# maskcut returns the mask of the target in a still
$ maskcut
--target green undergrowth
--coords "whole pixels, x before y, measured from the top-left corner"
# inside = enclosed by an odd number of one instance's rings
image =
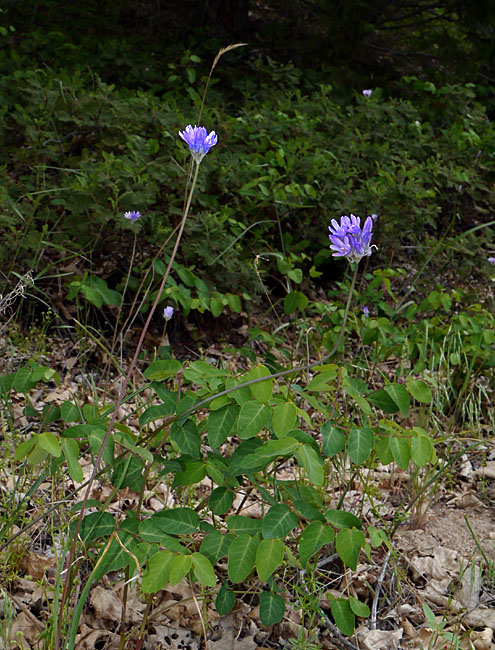
[[[90,499],[79,533],[80,550],[88,562],[84,588],[74,609],[72,629],[64,630],[70,645],[90,588],[106,574],[140,578],[139,588],[144,597],[188,577],[221,615],[230,612],[247,588],[257,594],[262,622],[267,626],[283,620],[287,588],[304,604],[306,616],[318,616],[318,555],[335,552],[343,566],[355,571],[358,563],[372,562],[378,548],[391,549],[396,529],[411,517],[418,500],[430,499],[433,490],[467,449],[482,443],[494,424],[491,406],[495,384],[494,324],[492,311],[470,300],[466,291],[435,288],[419,303],[399,299],[404,269],[378,269],[362,274],[363,291],[355,294],[340,357],[285,380],[262,379],[273,370],[302,358],[295,341],[309,342],[312,350],[332,348],[344,316],[342,298],[349,289],[346,279],[323,302],[316,302],[295,291],[289,294],[279,318],[288,325],[277,333],[252,328],[250,336],[266,345],[264,358],[244,349],[246,370],[240,371],[204,359],[183,363],[168,355],[147,364],[143,381],[129,391],[124,401],[131,416],[118,421],[104,448],[99,479],[114,489],[105,504]],[[65,474],[77,485],[84,479],[81,461],[98,455],[114,407],[112,399],[87,404],[85,393],[57,404],[47,402],[41,411],[31,396],[55,391],[61,379],[53,368],[33,361],[0,378],[0,393],[5,426],[2,474],[20,476],[19,492],[23,492],[16,506],[8,501],[0,541],[8,566],[19,554],[19,544],[8,543],[16,525],[26,525],[27,499],[40,488],[33,476],[56,484]],[[391,465],[410,475],[410,491],[392,519],[386,516],[373,480],[373,471]],[[344,634],[352,634],[358,622],[370,616],[370,604],[344,593],[330,597],[331,619]],[[69,528],[55,526],[50,533],[59,541],[73,537],[80,502],[75,494],[64,515]],[[140,495],[138,508],[124,513],[107,509],[113,496],[123,488]],[[147,507],[144,495],[164,482],[173,496],[171,504],[155,512]],[[12,407],[12,397],[22,395],[29,434],[19,437]],[[345,498],[357,478],[362,482],[362,496],[350,509]],[[297,572],[314,576],[310,581],[297,579]],[[255,383],[233,390],[237,385],[257,379]],[[365,504],[371,504],[370,514],[363,516]],[[257,515],[242,513],[246,506]],[[63,497],[57,487],[53,498]]]
[[[187,313],[191,308],[217,313],[232,306],[232,286],[241,302],[262,293],[255,260],[263,259],[263,280],[274,286],[273,276],[292,274],[292,282],[301,283],[310,273],[329,272],[330,254],[326,246],[326,228],[331,218],[353,212],[381,215],[379,223],[382,264],[414,247],[419,261],[427,257],[423,234],[445,238],[466,253],[463,263],[469,271],[477,267],[467,240],[455,238],[478,226],[478,245],[494,235],[489,212],[493,210],[493,127],[470,84],[435,84],[407,76],[387,89],[374,88],[371,97],[364,97],[356,86],[349,102],[348,89],[308,80],[297,68],[255,58],[244,63],[253,74],[231,80],[236,92],[235,104],[214,82],[210,102],[201,120],[219,133],[219,143],[213,156],[205,161],[187,230],[187,245],[181,249],[171,279],[171,297]],[[176,75],[159,93],[107,84],[84,68],[70,73],[61,69],[20,66],[0,82],[2,151],[0,155],[0,208],[5,226],[0,255],[4,269],[25,272],[28,266],[35,275],[37,296],[47,302],[54,285],[70,303],[80,294],[89,306],[114,305],[121,301],[134,233],[122,213],[137,208],[145,214],[137,226],[140,248],[131,269],[128,288],[144,313],[157,283],[161,263],[169,256],[184,200],[181,182],[189,159],[176,133],[198,113],[204,81],[203,61],[189,53],[181,64],[189,74]]]

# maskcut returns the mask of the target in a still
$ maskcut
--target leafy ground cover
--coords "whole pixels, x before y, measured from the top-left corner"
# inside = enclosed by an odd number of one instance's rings
[[[495,359],[493,233],[493,127],[471,84],[434,85],[417,77],[403,78],[392,88],[345,94],[265,58],[247,62],[264,83],[237,77],[223,103],[212,67],[212,89],[201,122],[218,131],[218,141],[198,164],[177,134],[201,108],[196,55],[186,54],[182,76],[172,69],[164,94],[118,87],[82,70],[20,68],[1,82],[3,125],[2,207],[7,226],[0,253],[11,270],[1,302],[3,363],[0,386],[2,433],[0,549],[4,648],[244,648],[395,647],[406,640],[413,647],[490,647],[495,627],[493,521]],[[332,258],[327,237],[330,218],[359,211],[374,215],[372,244],[357,265]],[[131,209],[143,213],[135,222],[123,216]],[[38,315],[30,330],[21,322]]]

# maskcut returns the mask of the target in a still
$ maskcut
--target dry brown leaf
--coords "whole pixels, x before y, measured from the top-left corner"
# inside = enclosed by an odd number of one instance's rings
[[[454,593],[456,600],[469,610],[473,610],[479,604],[480,592],[482,584],[482,577],[479,567],[476,566],[474,572],[471,564],[463,573],[460,586]]]
[[[467,626],[472,627],[487,627],[494,631],[495,631],[495,609],[486,609],[480,607],[470,612],[463,617],[463,621]]]
[[[120,621],[122,613],[122,604],[118,595],[113,591],[100,586],[95,586],[91,593],[90,600],[90,604],[93,609],[96,618],[103,619],[107,619],[113,621]]]
[[[369,650],[395,650],[399,647],[404,631],[400,628],[394,631],[380,630],[370,630],[366,627],[364,627],[359,630],[358,637],[364,649]]]
[[[53,402],[59,405],[64,401],[73,399],[73,392],[62,386],[50,392],[44,396],[43,401],[49,403]]]
[[[19,563],[19,567],[26,575],[31,577],[35,580],[40,580],[47,573],[54,570],[56,563],[55,558],[41,555],[31,551],[27,551],[22,557]]]
[[[159,648],[174,650],[199,650],[200,644],[199,640],[193,638],[191,631],[177,627],[177,628],[164,625],[152,625],[153,633],[149,635],[144,644],[144,650],[156,650]]]
[[[94,650],[96,642],[103,638],[107,637],[107,641],[104,646],[106,650],[116,650],[119,646],[120,636],[104,629],[93,629],[83,623],[80,627],[80,633],[76,637],[75,650]]]
[[[239,612],[235,611],[221,618],[218,628],[221,634],[220,638],[213,641],[209,640],[208,645],[209,650],[257,650],[258,645],[254,639],[255,635],[258,631],[255,624],[252,620],[248,619],[240,621]],[[249,631],[246,630],[246,625],[249,625]],[[242,631],[242,638],[239,637]]]
[[[472,475],[476,477],[481,477],[487,479],[495,479],[495,461],[488,461],[485,466],[475,470]]]
[[[469,637],[473,644],[476,650],[490,650],[493,638],[493,630],[488,627],[481,631],[471,631]]]
[[[23,640],[18,645],[23,648],[23,650],[28,648],[28,643],[31,650],[40,650],[43,646],[43,641],[37,639],[42,631],[42,626],[34,620],[34,616],[30,616],[22,610],[13,622],[10,632],[10,641],[12,645],[8,650],[13,650],[18,647],[15,640],[19,638]]]

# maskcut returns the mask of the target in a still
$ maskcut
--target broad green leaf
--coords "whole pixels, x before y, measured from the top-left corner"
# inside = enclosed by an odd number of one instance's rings
[[[353,426],[350,431],[348,441],[348,451],[350,460],[357,465],[363,464],[369,457],[374,447],[375,439],[373,431],[366,427],[357,427]]]
[[[227,405],[231,404],[233,399],[230,394],[225,394],[227,395],[222,395],[212,400],[209,404],[210,411],[216,411]]]
[[[227,518],[227,524],[229,531],[239,534],[244,534],[254,535],[262,530],[262,520],[239,515],[234,515]]]
[[[409,440],[396,436],[390,436],[389,442],[391,451],[394,459],[397,464],[402,470],[406,471],[409,465],[411,457],[411,446]]]
[[[189,461],[184,464],[184,468],[180,471],[176,472],[173,480],[172,487],[187,485],[194,485],[200,482],[206,475],[206,466],[204,462],[200,460],[196,461]]]
[[[260,463],[267,460],[271,460],[280,456],[287,456],[292,454],[297,448],[299,444],[295,438],[290,437],[274,440],[270,440],[264,443],[255,451],[253,455],[258,461]]]
[[[346,437],[343,431],[342,431],[331,423],[331,421],[327,421],[322,425],[320,430],[323,438],[323,453],[330,458],[336,455],[344,449],[346,441]]]
[[[390,435],[386,434],[386,435],[377,436],[375,444],[375,449],[381,464],[385,466],[389,464],[394,460],[392,452],[390,448]]]
[[[178,446],[181,452],[190,456],[195,459],[199,460],[201,457],[201,438],[197,430],[195,422],[190,418],[183,423],[174,422],[171,428],[170,437],[173,442]]]
[[[262,522],[262,534],[265,539],[270,538],[285,538],[290,531],[298,525],[299,521],[296,515],[289,509],[287,505],[279,503],[271,507]]]
[[[232,609],[235,603],[236,598],[234,593],[228,588],[228,585],[222,585],[218,592],[217,596],[215,600],[215,607],[220,615],[223,616],[229,613]]]
[[[427,404],[431,403],[432,399],[432,393],[430,387],[423,380],[415,379],[406,379],[406,385],[407,389],[411,394],[418,402]]]
[[[152,405],[143,412],[139,418],[139,423],[141,427],[149,423],[158,419],[162,419],[175,413],[176,406],[175,402],[173,405],[165,404]]]
[[[45,450],[53,456],[55,457],[59,457],[61,453],[61,449],[60,444],[56,436],[52,433],[48,432],[44,432],[38,436],[37,442],[41,448]]]
[[[191,557],[195,575],[201,585],[209,587],[214,587],[217,581],[214,569],[209,559],[201,553],[195,552],[189,557]]]
[[[172,535],[185,535],[197,532],[199,527],[200,519],[199,515],[190,508],[182,507],[166,510],[155,513],[152,517],[158,524],[165,533]]]
[[[327,521],[333,525],[338,528],[353,528],[362,529],[362,523],[360,519],[353,514],[342,510],[329,509],[325,513],[325,517]]]
[[[246,534],[242,534],[231,542],[228,551],[228,575],[231,582],[236,583],[241,582],[247,578],[255,566],[256,552],[259,542],[258,537],[252,537]]]
[[[180,544],[177,538],[164,531],[168,524],[163,524],[160,519],[158,519],[153,516],[139,522],[138,532],[141,539],[150,544],[154,542],[158,543],[163,547],[173,552],[184,554],[186,554],[186,548]]]
[[[336,542],[336,549],[339,556],[345,564],[353,570],[356,570],[357,563],[362,546],[365,540],[364,534],[362,531],[355,528],[344,528],[337,533]]]
[[[346,377],[343,383],[343,390],[355,401],[359,408],[363,413],[367,415],[371,414],[372,410],[369,403],[374,401],[368,396],[366,398],[362,396],[350,379]]]
[[[370,541],[373,548],[379,548],[384,542],[386,545],[390,544],[386,533],[383,529],[379,529],[374,526],[369,526],[367,531],[369,536]]]
[[[254,453],[263,444],[259,437],[255,437],[242,441],[234,451],[228,463],[228,472],[230,476],[236,476],[248,473],[245,466],[246,458]]]
[[[273,379],[262,381],[254,383],[249,386],[253,398],[263,403],[268,402],[272,395],[273,387]],[[258,365],[250,370],[245,377],[245,382],[267,376],[271,374],[268,368],[263,365]]]
[[[249,386],[247,386],[233,391],[228,395],[236,401],[238,405],[242,406],[246,402],[250,400],[252,395]],[[237,385],[243,383],[243,380],[236,380],[231,377],[227,377],[225,384],[225,388],[228,389],[232,388]]]
[[[168,405],[169,407],[176,406],[178,402],[178,396],[177,392],[173,392],[167,389],[165,385],[157,381],[151,381],[150,387],[155,391],[157,395],[164,405]]]
[[[208,500],[208,504],[213,513],[217,515],[221,515],[227,512],[231,507],[234,500],[234,496],[233,492],[222,486],[213,490]]]
[[[334,533],[333,529],[319,521],[315,521],[307,525],[301,535],[299,543],[299,556],[304,567],[313,554],[320,550],[321,547],[327,544],[333,543],[334,539]]]
[[[200,552],[209,559],[212,564],[215,564],[218,560],[227,555],[229,547],[234,539],[233,535],[229,533],[227,534],[223,534],[217,531],[214,531],[205,536],[200,547]]]
[[[261,581],[266,581],[278,567],[279,567],[283,560],[285,548],[284,542],[277,538],[265,539],[261,541],[257,549],[255,563],[258,576]]]
[[[228,459],[225,459],[226,462],[217,458],[211,456],[207,458],[205,465],[207,473],[210,478],[218,485],[222,485],[223,484],[228,473],[227,465]]]
[[[16,448],[14,455],[14,460],[22,460],[29,455],[35,446],[37,441],[37,435],[35,435],[30,438],[20,443]]]
[[[380,389],[367,396],[367,400],[373,404],[373,405],[387,413],[391,414],[396,413],[399,409],[396,403],[388,393],[385,389]]]
[[[409,409],[410,403],[409,393],[403,385],[396,383],[386,385],[385,390],[399,408],[403,416],[407,417]]]
[[[137,456],[144,460],[145,462],[152,463],[154,459],[153,455],[148,449],[141,447],[136,446],[127,436],[116,433],[114,435],[114,441],[127,449]]]
[[[155,593],[166,586],[169,582],[169,579],[171,564],[175,556],[169,550],[163,550],[157,552],[149,559],[145,570],[142,576],[142,582],[141,586],[144,593]]]
[[[168,359],[166,360],[161,360],[151,363],[144,372],[145,377],[150,380],[160,381],[176,375],[183,367],[179,361],[172,359]]]
[[[367,605],[356,598],[349,595],[348,601],[349,599],[349,604],[351,608],[355,615],[364,618],[368,618],[370,615],[370,610]]]
[[[246,439],[254,437],[261,429],[267,425],[270,419],[272,412],[270,408],[259,401],[251,400],[242,405],[240,412],[237,429],[239,437],[242,439]]]
[[[292,437],[303,445],[309,446],[314,450],[317,455],[320,455],[320,448],[317,442],[312,436],[305,432],[300,429],[295,429],[290,432],[290,437]]]
[[[284,438],[295,426],[297,418],[297,407],[291,402],[285,402],[278,405],[273,409],[272,418],[272,424],[273,430],[277,438]]]
[[[230,293],[226,293],[225,295],[227,299],[229,306],[232,311],[236,313],[240,313],[241,311],[241,301],[238,295],[235,295]]]
[[[27,463],[31,465],[36,465],[41,463],[45,461],[48,456],[48,452],[38,445],[36,439],[36,444],[29,455],[27,459]]]
[[[214,366],[206,361],[200,360],[191,363],[184,369],[183,374],[184,378],[191,382],[197,383],[207,387],[213,378],[223,378],[225,375],[225,371]]]
[[[175,585],[179,583],[191,569],[192,563],[191,555],[174,555],[174,556],[170,564],[169,582],[171,585]]]
[[[433,449],[433,445],[431,440],[427,435],[419,434],[412,438],[411,443],[412,460],[418,467],[422,467],[428,463],[432,457]]]
[[[106,431],[100,428],[92,428],[87,437],[89,443],[94,455],[98,455],[106,435]],[[108,436],[102,456],[107,465],[113,466],[114,456],[114,442],[112,436]],[[67,440],[72,440],[72,438],[67,438]]]
[[[99,580],[102,576],[111,571],[116,571],[128,566],[134,571],[136,567],[135,561],[131,553],[136,557],[138,550],[138,542],[130,535],[123,531],[119,531],[119,535],[120,543],[114,538],[109,546],[105,545],[101,548],[93,576],[95,581]]]
[[[308,444],[303,444],[296,450],[295,454],[299,465],[303,467],[306,471],[309,479],[315,486],[322,486],[324,482],[324,465],[321,456],[317,453],[313,447]]]
[[[285,296],[284,303],[284,310],[286,314],[290,314],[298,310],[298,309],[302,311],[306,308],[309,302],[307,296],[302,293],[298,291],[292,291]]]
[[[62,432],[62,437],[71,438],[88,438],[93,433],[99,432],[103,432],[103,436],[105,434],[106,428],[102,422],[101,426],[100,424],[91,423],[93,424],[77,424],[69,427]]]
[[[259,606],[260,618],[263,625],[268,626],[281,622],[283,618],[285,610],[285,603],[281,596],[267,591],[262,591],[259,596]]]
[[[80,528],[78,537],[85,545],[101,537],[111,535],[115,528],[115,519],[109,512],[99,511],[84,516]],[[69,529],[72,538],[75,534],[75,530],[77,526],[77,519],[74,519],[70,524]]]
[[[332,599],[330,606],[332,614],[336,625],[341,632],[346,636],[350,636],[354,633],[355,625],[355,615],[347,599],[343,598]]]
[[[137,458],[133,456],[129,458],[124,458],[114,463],[111,481],[113,485],[122,488],[128,487],[135,492],[140,492],[143,486],[144,478],[143,474],[144,464]]]
[[[302,282],[303,276],[304,278],[302,269],[296,268],[294,268],[287,271],[287,275],[289,279],[293,280],[295,283],[299,284]]]
[[[208,443],[215,449],[225,442],[233,429],[233,426],[241,410],[237,404],[230,404],[214,411],[210,411],[209,415],[207,428],[208,432]]]
[[[68,472],[71,479],[77,483],[82,482],[84,477],[82,468],[79,462],[79,455],[80,451],[79,446],[76,440],[68,438],[61,438],[60,441],[63,454],[67,463]]]
[[[298,514],[300,518],[305,519],[309,521],[318,521],[325,522],[325,519],[321,511],[303,499],[299,499],[295,498],[292,503],[295,512]]]
[[[217,297],[213,296],[210,300],[210,309],[213,316],[217,318],[222,313],[224,306],[224,304],[222,300]]]
[[[64,423],[75,422],[80,422],[81,412],[77,405],[67,400],[62,403],[60,407],[61,411],[61,418]]]

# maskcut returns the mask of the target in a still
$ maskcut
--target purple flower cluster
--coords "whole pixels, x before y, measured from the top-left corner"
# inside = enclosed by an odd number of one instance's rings
[[[187,125],[183,132],[179,131],[179,135],[187,144],[196,163],[199,164],[212,147],[217,144],[217,136],[214,130],[208,134],[206,129],[202,127]]]
[[[172,306],[168,306],[164,308],[163,312],[163,316],[167,322],[168,321],[173,317],[174,312],[174,308]]]
[[[362,257],[371,255],[373,246],[371,244],[373,220],[377,218],[377,215],[369,216],[361,228],[361,219],[351,214],[350,217],[346,216],[341,217],[340,224],[333,218],[329,229],[330,233],[329,238],[331,242],[330,248],[334,251],[332,256],[339,257],[346,257],[349,262],[358,262]]]
[[[124,217],[127,219],[131,220],[133,222],[140,218],[141,216],[140,212],[138,211],[129,211],[124,213]]]

